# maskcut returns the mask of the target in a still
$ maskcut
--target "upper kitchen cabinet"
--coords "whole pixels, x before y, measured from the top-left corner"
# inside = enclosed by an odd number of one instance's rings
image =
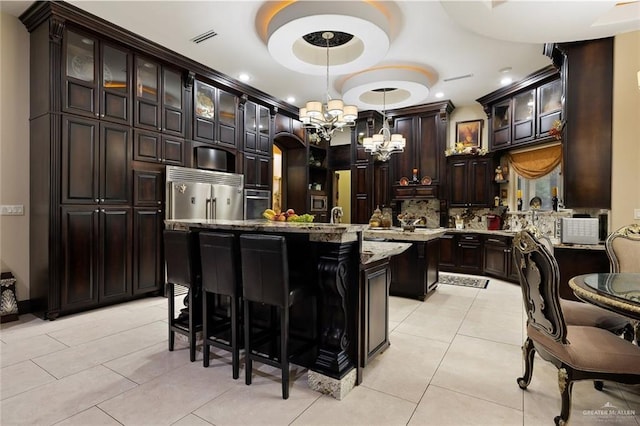
[[[266,107],[249,101],[245,103],[244,128],[244,152],[251,152],[267,156],[271,156],[272,146],[270,109]]]
[[[62,74],[63,84],[62,109],[66,112],[130,125],[131,117],[131,60],[132,56],[128,50],[114,44],[105,42],[76,30],[67,30],[64,35],[63,66]]]
[[[492,207],[497,190],[494,184],[493,180],[495,165],[494,159],[490,156],[480,156],[454,155],[447,158],[448,183],[449,191],[449,207]]]
[[[554,122],[562,119],[562,87],[559,71],[551,65],[526,77],[522,80],[502,88],[482,97],[477,100],[483,107],[489,119],[489,150],[494,151],[536,142],[546,141],[550,139],[549,131],[552,127]]]
[[[444,152],[446,145],[447,124],[449,115],[454,108],[450,101],[439,102],[390,111],[388,115],[393,118],[393,132],[402,134],[406,140],[405,152],[393,154],[389,163],[390,167],[389,185],[397,184],[402,177],[411,177],[413,169],[417,169],[419,177],[429,177],[432,185],[438,185],[444,180],[445,160]]]
[[[218,144],[232,148],[237,148],[237,124],[238,98],[234,95],[218,88],[197,80],[195,82],[193,132],[193,139],[198,141]]]
[[[274,139],[275,138],[282,134],[290,135],[292,134],[299,138],[301,142],[305,143],[305,136],[306,138],[305,130],[299,120],[292,118],[281,113],[275,113],[274,135]]]
[[[182,78],[182,74],[178,71],[141,56],[136,56],[135,63],[135,126],[149,130],[181,136],[185,136],[185,99]]]

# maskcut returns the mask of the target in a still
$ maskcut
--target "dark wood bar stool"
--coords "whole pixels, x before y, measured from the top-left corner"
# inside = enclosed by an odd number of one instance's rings
[[[166,266],[167,283],[169,334],[169,351],[173,351],[176,332],[188,337],[189,343],[190,359],[193,363],[196,358],[196,333],[202,329],[202,319],[200,298],[201,294],[201,265],[197,234],[191,231],[184,231],[164,230],[164,250]],[[186,307],[176,319],[175,314],[175,290],[174,285],[180,285],[188,288],[188,293]]]
[[[311,285],[303,286],[299,279],[290,282],[289,266],[286,241],[284,237],[272,235],[246,234],[240,236],[242,280],[244,307],[245,364],[246,372],[246,385],[251,384],[252,376],[252,361],[256,360],[281,369],[282,393],[283,400],[289,398],[289,307],[311,294]],[[269,305],[276,308],[280,317],[279,337],[280,341],[279,354],[270,356],[256,350],[259,344],[264,342],[264,334],[252,333],[251,302]],[[269,339],[277,329],[265,334]]]
[[[239,375],[240,329],[239,324],[239,309],[240,297],[242,289],[239,280],[240,272],[239,267],[240,261],[238,244],[234,235],[221,233],[201,232],[199,236],[202,265],[202,280],[203,340],[203,367],[209,367],[210,345],[232,352],[232,362],[233,378],[237,379]],[[229,297],[230,310],[229,317],[215,313],[214,295],[220,295]]]

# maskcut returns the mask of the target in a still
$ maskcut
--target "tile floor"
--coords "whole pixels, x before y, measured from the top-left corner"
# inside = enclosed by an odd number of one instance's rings
[[[191,364],[183,341],[174,353],[167,350],[166,298],[150,298],[48,321],[23,314],[18,322],[4,324],[0,333],[0,425],[229,425],[233,424],[304,425],[551,425],[560,408],[555,368],[537,357],[532,383],[526,392],[517,388],[516,379],[522,372],[521,348],[524,324],[520,288],[516,285],[492,279],[486,289],[440,285],[435,293],[424,302],[392,297],[390,313],[391,346],[365,369],[363,383],[341,401],[308,390],[305,370],[296,367],[289,401],[282,400],[278,376],[271,376],[272,368],[261,365],[251,386],[244,385],[243,376],[235,382],[231,377],[230,359],[225,352],[215,352],[209,369],[202,368],[200,351],[197,362]],[[626,387],[606,382],[604,392],[597,392],[589,381],[574,385],[571,425],[640,425],[640,387]],[[608,404],[635,414],[597,415],[592,412]]]

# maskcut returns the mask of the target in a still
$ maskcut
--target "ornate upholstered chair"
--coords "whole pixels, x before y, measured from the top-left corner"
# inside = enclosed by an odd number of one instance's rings
[[[567,325],[560,303],[559,292],[559,276],[557,263],[540,241],[536,239],[530,231],[524,230],[517,234],[513,242],[514,264],[518,270],[525,308],[527,313],[527,337],[523,347],[525,370],[523,377],[516,379],[520,389],[526,389],[531,382],[535,352],[558,368],[558,381],[561,397],[561,414],[554,419],[556,425],[564,425],[570,416],[572,387],[574,382],[580,380],[608,380],[623,383],[640,384],[640,348],[627,341],[601,328],[586,326]]]
[[[633,329],[628,318],[622,316],[591,304],[570,300],[560,298],[560,304],[566,324],[580,326],[592,326],[605,329],[615,334],[624,336],[628,340],[633,340]],[[553,246],[549,238],[540,233],[538,229],[534,227],[529,227],[528,229],[536,240],[542,244],[553,258]],[[596,387],[601,390],[601,383],[597,383]]]
[[[609,235],[605,242],[606,251],[609,258],[611,272],[629,272],[640,273],[640,225],[633,224],[622,227]]]

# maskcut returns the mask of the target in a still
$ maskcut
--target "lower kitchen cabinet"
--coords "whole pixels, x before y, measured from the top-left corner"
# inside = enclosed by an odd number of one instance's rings
[[[60,310],[68,312],[79,310],[100,304],[123,300],[131,295],[131,260],[129,248],[131,244],[131,208],[87,206],[64,206],[62,210],[62,274],[60,297]]]
[[[133,294],[136,295],[161,290],[164,282],[164,276],[163,272],[164,268],[163,259],[162,234],[164,227],[164,213],[162,209],[152,208],[135,208],[133,222],[133,269],[134,273],[133,278]]]
[[[365,367],[370,360],[389,346],[389,332],[388,328],[389,306],[389,288],[391,280],[391,269],[388,258],[369,265],[363,265],[361,271],[361,290],[362,327],[361,333],[362,343],[360,366]]]
[[[482,274],[483,270],[483,252],[482,241],[480,235],[475,233],[447,233],[440,238],[440,254],[439,269],[442,271],[472,274]]]
[[[610,266],[608,258],[604,249],[586,249],[576,248],[554,247],[554,254],[559,267],[559,277],[560,281],[559,286],[560,297],[564,299],[573,300],[579,300],[574,294],[572,289],[568,286],[568,280],[575,276],[590,273],[609,272]]]
[[[409,297],[424,301],[428,293],[435,289],[438,281],[438,268],[440,247],[440,243],[438,239],[427,241],[414,241],[412,245],[404,252],[391,258],[391,281],[390,294],[394,296]]]
[[[484,273],[507,281],[518,282],[519,278],[517,268],[513,267],[512,252],[512,237],[504,236],[486,236],[484,243]]]

